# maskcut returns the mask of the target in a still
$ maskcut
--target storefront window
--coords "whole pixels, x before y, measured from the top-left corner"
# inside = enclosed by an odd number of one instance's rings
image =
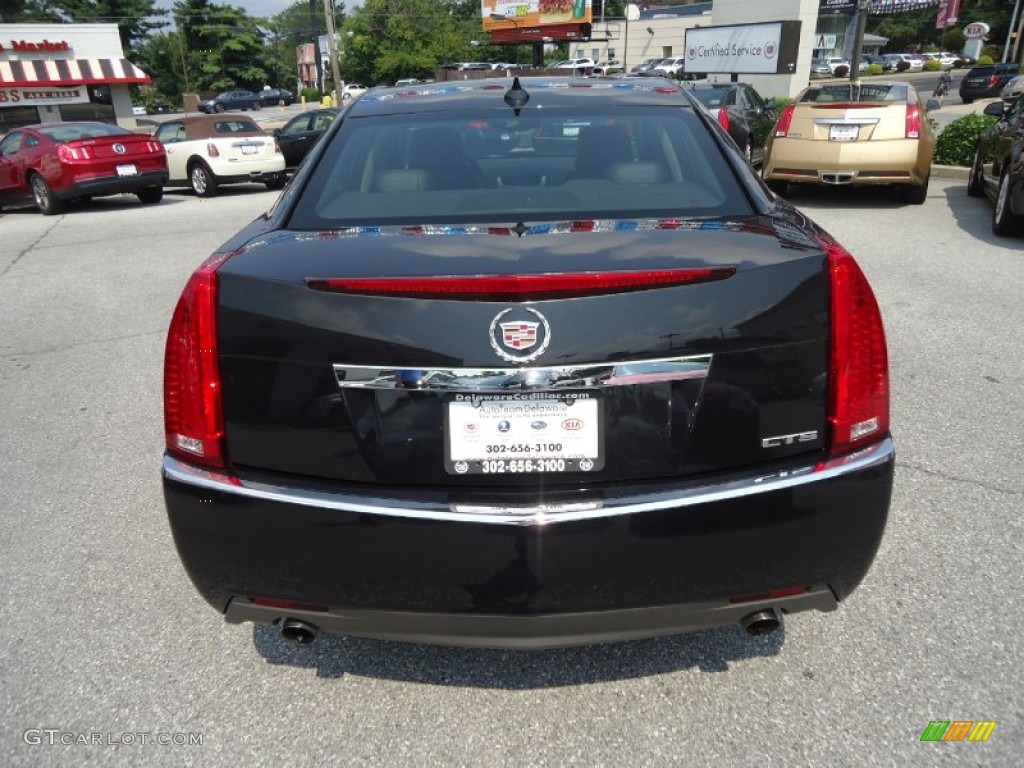
[[[109,86],[104,85],[88,86],[90,101],[86,103],[69,104],[60,106],[61,120],[66,121],[92,121],[112,123],[116,122]]]
[[[22,106],[17,106],[13,107],[5,107],[0,110],[0,136],[5,135],[11,130],[23,126],[35,124],[40,122],[38,109],[34,107]]]

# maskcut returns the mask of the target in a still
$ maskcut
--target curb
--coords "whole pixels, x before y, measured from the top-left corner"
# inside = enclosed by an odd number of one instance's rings
[[[967,181],[969,175],[969,168],[957,166],[941,165],[933,165],[931,171],[932,176],[936,178],[954,179]]]

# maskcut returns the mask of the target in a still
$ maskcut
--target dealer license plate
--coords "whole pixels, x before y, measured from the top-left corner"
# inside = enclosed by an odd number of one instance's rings
[[[856,141],[859,137],[859,126],[855,125],[848,125],[834,124],[830,126],[829,140],[834,141]]]
[[[592,472],[602,470],[604,463],[602,408],[599,393],[591,391],[555,392],[527,392],[512,394],[453,394],[447,401],[445,407],[445,470],[456,475]]]
[[[132,176],[138,174],[137,168],[135,164],[124,164],[115,166],[118,176]]]

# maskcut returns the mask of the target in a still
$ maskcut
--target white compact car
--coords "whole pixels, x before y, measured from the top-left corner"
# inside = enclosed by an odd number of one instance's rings
[[[220,186],[233,183],[254,182],[264,183],[269,189],[280,189],[286,184],[285,159],[273,136],[268,135],[249,117],[236,114],[217,114],[186,117],[168,121],[160,125],[154,136],[163,144],[167,155],[169,176],[166,186],[190,186],[197,195],[208,197],[216,194]]]

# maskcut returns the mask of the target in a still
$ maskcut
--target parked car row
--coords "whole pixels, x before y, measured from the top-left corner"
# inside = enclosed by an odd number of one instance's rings
[[[261,108],[281,105],[286,106],[295,102],[294,94],[290,91],[282,88],[272,88],[256,92],[244,90],[235,90],[223,92],[212,98],[201,101],[198,106],[200,111],[208,114],[247,110],[260,110]]]
[[[95,122],[70,122],[39,124],[11,130],[0,142],[0,206],[19,207],[32,204],[47,216],[62,212],[68,203],[116,194],[135,193],[143,204],[160,202],[165,187],[190,187],[198,196],[214,196],[222,185],[246,182],[264,183],[269,189],[281,189],[287,181],[285,157],[275,138],[261,129],[250,117],[239,114],[217,114],[180,117],[160,124],[153,136],[131,132],[118,126]],[[296,148],[288,147],[296,164],[301,159]],[[297,119],[314,120],[318,113],[306,113]]]

